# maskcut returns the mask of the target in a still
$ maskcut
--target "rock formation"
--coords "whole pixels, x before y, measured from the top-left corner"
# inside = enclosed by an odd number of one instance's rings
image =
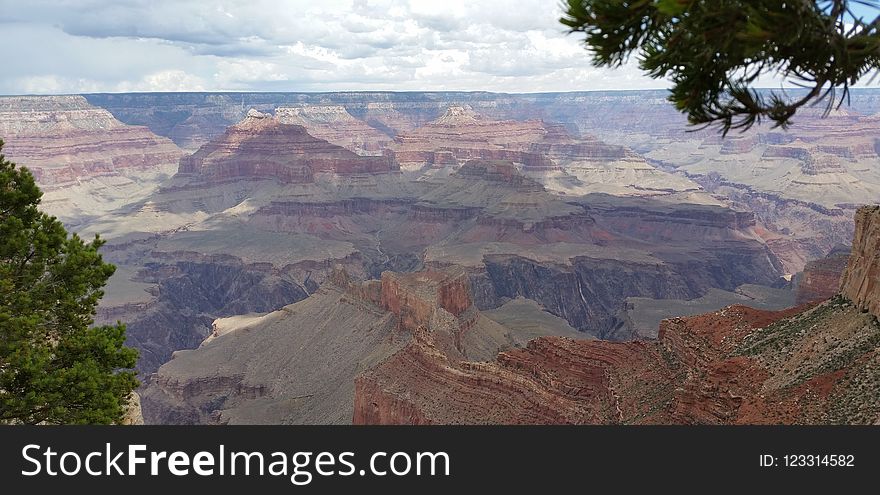
[[[392,148],[394,156],[405,170],[427,170],[430,175],[438,173],[435,169],[456,168],[471,159],[517,162],[523,173],[543,184],[547,189],[558,194],[572,195],[601,192],[623,195],[648,196],[686,195],[690,202],[716,203],[712,199],[699,194],[700,187],[688,179],[678,177],[656,168],[634,152],[622,146],[605,143],[593,137],[574,138],[563,125],[546,123],[539,120],[513,121],[495,121],[478,114],[467,106],[452,105],[438,118],[412,131],[399,133]]]
[[[507,329],[480,314],[471,304],[466,274],[458,269],[446,272],[429,271],[410,274],[384,273],[380,281],[356,282],[343,270],[337,267],[322,287],[305,300],[261,316],[215,322],[216,332],[196,350],[176,352],[172,360],[161,367],[143,394],[144,413],[149,423],[349,423],[354,412],[355,376],[397,354],[416,336],[422,336],[431,329],[443,328],[435,343],[446,352],[461,359],[489,359],[500,351],[525,344],[527,337],[536,333]]]
[[[449,338],[440,325],[415,334],[406,348],[357,377],[353,421],[357,424],[395,423],[418,424],[506,423],[698,424],[815,423],[873,424],[880,413],[880,325],[877,320],[876,289],[871,283],[877,267],[876,225],[880,216],[880,207],[860,208],[852,254],[841,284],[842,295],[817,305],[813,303],[775,313],[735,305],[710,314],[663,320],[657,340],[616,343],[549,337],[534,339],[524,348],[501,352],[494,363],[476,363],[464,359],[436,344]]]
[[[849,246],[837,246],[829,252],[827,256],[821,259],[808,262],[805,266],[803,271],[795,276],[793,282],[796,287],[796,303],[801,304],[809,302],[822,301],[830,298],[839,292],[841,277],[847,265],[851,250]]]
[[[840,283],[840,292],[849,299],[859,308],[880,316],[880,267],[878,262],[880,250],[880,206],[873,206],[861,207],[857,212],[855,218],[856,229],[852,247],[852,253],[850,257]]]
[[[140,401],[140,395],[133,391],[129,398],[129,399],[122,422],[123,425],[143,425],[144,423]]]
[[[314,182],[314,174],[325,172],[346,175],[395,171],[396,167],[389,157],[360,156],[353,152],[310,135],[303,126],[283,123],[269,115],[252,110],[242,122],[230,127],[223,136],[203,146],[195,153],[181,159],[178,173],[194,175],[208,181],[220,181],[247,178],[273,178],[285,184]]]
[[[657,343],[640,341],[617,343],[548,337],[533,340],[524,348],[500,353],[495,363],[461,362],[444,355],[429,338],[415,338],[405,349],[357,378],[354,419],[355,424],[399,423],[412,424],[651,424],[872,423],[880,411],[877,372],[880,329],[875,320],[857,311],[853,306],[839,300],[810,309],[798,308],[782,312],[767,312],[736,305],[709,315],[664,320]]]
[[[79,223],[83,217],[98,215],[152,192],[162,180],[172,174],[182,153],[169,139],[155,135],[144,127],[126,125],[117,120],[106,110],[89,105],[82,96],[52,96],[48,97],[0,97],[0,138],[6,142],[3,152],[11,160],[30,169],[44,192],[43,207],[70,223]]]
[[[343,147],[362,155],[382,155],[385,148],[390,144],[391,140],[389,136],[357,119],[347,112],[343,106],[335,105],[307,105],[296,107],[280,107],[275,110],[275,116],[281,123],[300,125],[306,128],[308,133],[318,138]]]
[[[865,89],[851,93],[851,106],[823,118],[821,110],[800,112],[794,126],[786,131],[760,127],[742,135],[729,135],[722,139],[712,130],[689,132],[685,119],[670,106],[662,91],[628,91],[514,95],[486,93],[423,92],[417,93],[353,92],[325,94],[283,93],[88,95],[90,103],[107,109],[123,122],[144,126],[188,148],[203,144],[245,116],[248,107],[270,112],[279,107],[342,107],[350,115],[389,136],[400,136],[399,148],[404,168],[429,162],[439,167],[456,166],[471,158],[502,159],[531,164],[525,171],[555,193],[573,195],[589,192],[662,197],[674,202],[722,204],[755,214],[763,236],[789,275],[802,271],[806,262],[820,258],[836,245],[850,242],[853,232],[852,216],[857,205],[880,201],[874,140],[879,120],[874,114],[879,110],[877,92]],[[431,122],[441,118],[450,107],[466,110],[453,112],[465,128],[491,130],[491,122],[507,125],[512,121],[559,122],[575,136],[581,133],[595,136],[608,146],[624,147],[646,157],[596,161],[573,160],[571,168],[552,157],[519,149],[517,157],[494,155],[454,155],[474,148],[473,137],[454,135],[454,129],[433,125],[438,137],[449,137],[449,142],[434,141],[443,149],[430,149]],[[464,114],[482,116],[469,123],[461,119]],[[553,131],[544,137],[562,145]],[[529,126],[511,123],[511,131]],[[457,140],[462,146],[450,146]]]
[[[161,367],[143,394],[144,417],[151,423],[211,423],[336,424],[349,422],[352,413],[354,377],[359,371],[373,366],[405,344],[410,335],[398,331],[393,319],[376,305],[377,284],[358,285],[337,274],[309,298],[268,314],[256,321],[206,341],[199,349],[177,352],[173,359]]]

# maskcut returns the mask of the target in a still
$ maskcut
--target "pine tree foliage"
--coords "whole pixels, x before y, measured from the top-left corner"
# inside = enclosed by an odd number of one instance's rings
[[[568,0],[561,22],[573,32],[585,34],[585,42],[597,67],[618,67],[635,54],[641,68],[654,78],[668,78],[672,83],[670,99],[693,125],[718,125],[724,134],[733,129],[746,129],[766,119],[783,128],[789,125],[797,110],[807,104],[823,104],[826,114],[847,100],[850,86],[873,72],[880,63],[880,17],[865,20],[852,10],[855,5],[867,6],[872,13],[877,7],[876,1],[842,0]],[[760,77],[774,74],[804,89],[799,91],[760,91],[754,88]]]
[[[123,324],[93,327],[96,306],[103,295],[103,288],[116,267],[103,261],[98,251],[103,242],[99,237],[87,243],[76,235],[69,235],[59,221],[37,209],[42,194],[29,170],[17,167],[0,153],[0,423],[27,424],[99,424],[120,422],[129,396],[137,383],[133,369],[138,352],[124,346],[125,328]]]

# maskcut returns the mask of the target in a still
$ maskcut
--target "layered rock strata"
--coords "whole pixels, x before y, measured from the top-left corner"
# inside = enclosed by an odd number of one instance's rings
[[[356,285],[344,276],[336,275],[309,298],[214,336],[197,349],[177,352],[172,360],[161,367],[144,392],[142,400],[145,420],[150,423],[200,424],[209,423],[336,424],[349,422],[352,413],[354,376],[360,371],[373,366],[406,343],[410,335],[398,331],[394,319],[377,305],[378,284]]]
[[[880,412],[880,401],[875,393],[879,384],[876,371],[880,361],[880,325],[843,301],[835,301],[810,309],[798,308],[783,312],[767,312],[736,305],[709,315],[665,320],[661,325],[659,341],[617,343],[545,337],[533,340],[523,349],[501,352],[494,363],[477,363],[453,360],[439,351],[430,338],[417,339],[397,354],[357,378],[353,421],[357,424],[657,424],[872,423]]]
[[[369,174],[395,171],[396,167],[390,157],[376,156],[361,156],[351,151],[310,135],[303,126],[283,123],[269,115],[251,111],[243,121],[229,128],[223,136],[205,145],[195,153],[180,159],[179,175],[196,175],[204,180],[217,182],[246,178],[273,178],[285,184],[314,182],[315,173],[333,173],[342,175]]]
[[[270,313],[215,321],[213,334],[197,349],[179,352],[152,377],[143,394],[144,416],[149,423],[349,423],[354,412],[355,376],[398,354],[414,340],[429,338],[443,354],[460,359],[486,360],[503,350],[523,345],[536,330],[509,330],[479,313],[471,304],[466,274],[459,270],[445,272],[429,271],[410,274],[384,273],[380,281],[356,282],[343,270],[337,268],[322,287],[305,300]]]
[[[839,292],[841,279],[851,253],[851,248],[847,246],[837,246],[823,258],[808,262],[802,272],[796,275],[793,281],[796,288],[796,304],[802,304],[807,302],[822,301],[830,298]]]
[[[357,377],[354,422],[358,424],[404,423],[409,424],[527,423],[618,424],[808,424],[823,423],[874,424],[880,412],[880,341],[875,284],[879,245],[874,245],[880,207],[860,208],[852,253],[840,286],[843,295],[817,305],[813,303],[774,313],[736,305],[705,315],[663,320],[657,340],[617,343],[551,338],[535,338],[526,348],[501,352],[494,363],[474,363],[459,359],[437,347],[438,331],[416,336],[405,349]],[[437,397],[456,397],[441,402]]]
[[[107,110],[89,105],[82,96],[50,96],[44,97],[0,97],[0,138],[5,141],[3,152],[9,159],[31,171],[44,193],[42,207],[71,225],[78,225],[88,218],[100,215],[150,194],[175,171],[177,162],[183,153],[170,139],[153,134],[147,127],[126,125],[116,119]]]
[[[355,118],[343,106],[335,105],[306,105],[295,107],[280,107],[275,110],[275,116],[281,123],[300,125],[306,128],[309,134],[345,148],[362,155],[382,155],[384,150],[391,142],[391,137]]]

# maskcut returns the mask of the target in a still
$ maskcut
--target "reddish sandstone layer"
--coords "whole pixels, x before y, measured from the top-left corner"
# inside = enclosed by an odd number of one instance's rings
[[[203,146],[195,154],[181,158],[179,172],[183,174],[196,174],[207,180],[219,181],[235,178],[273,178],[285,183],[306,183],[312,181],[316,173],[327,172],[345,175],[381,173],[396,170],[392,158],[382,156],[360,156],[351,151],[310,135],[303,126],[283,123],[267,115],[252,110],[243,121],[227,129],[224,135]]]
[[[383,272],[381,280],[381,306],[399,317],[400,326],[412,330],[429,327],[435,310],[442,309],[457,317],[472,306],[466,272],[462,270],[451,273],[430,270],[411,274],[400,274],[392,272]]]
[[[874,423],[880,412],[880,325],[876,320],[878,299],[876,284],[880,246],[880,206],[859,209],[853,251],[840,289],[854,304],[840,297],[815,306],[809,304],[774,313],[736,305],[705,315],[663,320],[657,340],[618,343],[545,337],[530,341],[526,348],[501,352],[494,363],[473,363],[441,343],[449,341],[448,331],[464,325],[423,325],[413,331],[413,340],[402,350],[356,378],[354,420],[356,424],[588,423],[639,424]]]
[[[129,170],[152,170],[177,162],[183,152],[168,139],[154,135],[145,127],[125,125],[117,120],[106,110],[91,106],[81,96],[55,96],[51,97],[0,97],[0,137],[6,141],[3,152],[19,165],[28,167],[42,186],[62,185],[99,176],[124,173]]]
[[[803,271],[795,277],[796,289],[796,304],[802,304],[808,302],[820,301],[825,300],[837,294],[840,284],[841,276],[846,268],[850,252],[849,248],[841,247],[832,250],[825,258],[808,262]]]
[[[864,360],[878,360],[877,349],[871,348],[839,370],[819,370],[779,387],[780,366],[787,363],[768,351],[756,355],[743,352],[750,342],[767,338],[762,330],[775,323],[781,326],[796,324],[802,307],[780,312],[768,312],[734,305],[717,313],[663,321],[658,342],[628,342],[580,341],[557,337],[538,338],[525,348],[500,353],[495,363],[475,363],[455,360],[436,346],[437,332],[424,332],[400,352],[357,378],[354,419],[355,424],[392,423],[422,424],[479,423],[527,424],[572,423],[576,424],[657,423],[697,424],[774,423],[821,422],[835,414],[835,397],[846,396],[855,384],[847,375],[862,373]],[[880,406],[870,398],[857,413]],[[810,346],[793,346],[796,353],[809,352]],[[876,339],[876,328],[867,340]]]

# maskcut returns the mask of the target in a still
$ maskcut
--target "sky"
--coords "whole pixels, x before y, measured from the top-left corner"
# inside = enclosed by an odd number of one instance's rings
[[[668,84],[642,75],[633,63],[615,70],[593,68],[580,36],[567,34],[558,20],[563,9],[561,0],[311,0],[0,0],[0,27],[5,39],[0,94],[56,94],[102,92],[182,91],[264,91],[447,90],[523,92],[665,88]]]
[[[664,83],[645,78],[634,66],[614,71],[593,68],[578,36],[566,34],[558,19],[562,13],[561,0],[471,1],[443,0],[375,1],[223,0],[0,0],[0,27],[6,42],[0,86],[0,94],[160,91],[314,91],[366,90],[476,90],[522,92],[665,87]]]

